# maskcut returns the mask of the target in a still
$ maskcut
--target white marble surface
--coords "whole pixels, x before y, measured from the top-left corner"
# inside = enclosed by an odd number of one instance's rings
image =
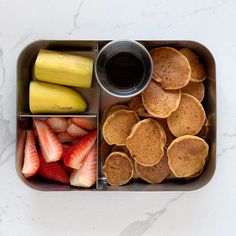
[[[0,0],[0,235],[106,235],[135,236],[146,235],[236,235],[236,226],[235,222],[236,214],[236,161],[235,157],[236,145],[235,73],[236,41],[235,23],[236,19],[236,2],[232,0],[202,0],[198,1],[138,0],[129,1],[121,0],[86,0],[82,1],[70,0],[16,0],[12,1]],[[31,190],[20,181],[15,172],[14,154],[15,137],[16,61],[19,53],[26,44],[38,39],[118,39],[118,38],[141,39],[188,39],[201,42],[211,50],[216,60],[217,66],[218,132],[217,165],[215,176],[208,185],[197,191],[187,193],[173,192],[166,193],[80,192],[40,192]]]

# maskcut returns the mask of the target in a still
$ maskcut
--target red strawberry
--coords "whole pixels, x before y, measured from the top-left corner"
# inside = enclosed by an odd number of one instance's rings
[[[39,153],[40,162],[40,166],[37,173],[40,176],[46,179],[53,180],[61,183],[68,184],[69,182],[69,178],[66,173],[62,166],[57,162],[51,162],[49,163],[45,162],[43,157],[41,153]]]
[[[75,138],[79,137],[82,137],[88,134],[88,131],[75,125],[72,123],[70,124],[69,125],[67,129],[68,134],[72,136],[73,137],[77,137]]]
[[[26,133],[26,139],[24,151],[24,162],[22,172],[26,178],[30,177],[36,174],[37,171],[39,167],[40,163],[38,155],[35,144],[35,140],[34,135],[32,130],[27,130]]]
[[[62,145],[57,137],[53,132],[50,127],[46,122],[35,118],[34,121],[37,131],[40,145],[42,152],[44,158],[46,162],[51,162],[60,160],[60,157],[61,159],[63,153],[63,149]]]
[[[53,132],[58,133],[65,131],[67,128],[67,119],[62,117],[51,117],[47,119],[47,122],[53,131]]]
[[[64,156],[65,154],[70,147],[69,145],[63,144],[63,154],[61,159],[63,162]]]
[[[80,169],[79,170],[75,170],[71,173],[70,180],[70,184],[74,186],[83,187],[90,187],[95,184],[96,180],[96,176],[97,158],[97,147],[96,143],[95,143],[92,148],[89,152],[84,161]]]
[[[96,129],[96,118],[90,117],[73,117],[72,119],[71,117],[71,122],[75,124],[75,125],[85,129],[92,130]]]
[[[70,136],[72,135],[69,135],[67,131],[63,132],[62,132],[57,135],[58,138],[61,143],[63,143],[72,142],[74,139],[74,137]]]
[[[36,128],[34,123],[34,121],[32,126],[33,128],[33,133],[36,138],[38,136]]]
[[[64,156],[64,164],[68,166],[75,169],[79,169],[81,166],[83,161],[95,142],[97,137],[97,133],[96,130],[91,132],[76,143],[68,149]]]

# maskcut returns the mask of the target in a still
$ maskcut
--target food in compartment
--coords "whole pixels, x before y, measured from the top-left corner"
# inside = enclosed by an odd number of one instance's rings
[[[205,164],[205,160],[208,155],[209,147],[207,143],[203,139],[196,136],[189,135],[185,135],[175,139],[168,148],[167,151],[169,166],[171,170],[177,178],[178,177],[188,177],[194,174],[202,169]]]
[[[47,113],[51,114],[52,113],[56,114],[75,113],[84,112],[87,108],[87,104],[84,98],[79,93],[72,89],[64,86],[47,83],[35,81],[30,81],[29,101],[30,111],[34,114],[42,114]]]
[[[47,122],[51,128],[54,133],[59,133],[63,132],[67,130],[67,119],[63,117],[49,117],[47,120]]]
[[[201,138],[206,139],[207,138],[208,130],[208,122],[207,117],[205,121],[205,122],[201,129],[197,134],[197,136],[199,136]]]
[[[142,96],[140,95],[138,95],[133,97],[129,100],[128,105],[130,109],[135,111],[136,112],[138,116],[145,117],[151,117],[153,116],[149,114],[144,106],[142,100]]]
[[[39,168],[40,162],[38,154],[36,148],[35,143],[35,139],[34,134],[32,130],[27,130],[26,133],[26,138],[24,152],[24,162],[22,170],[22,172],[26,178],[30,177],[36,174]]]
[[[181,100],[178,109],[171,114],[167,119],[168,126],[172,133],[177,137],[179,137],[183,135],[196,135],[201,129],[205,121],[206,117],[206,115],[203,107],[201,103],[194,97],[188,94],[182,93],[181,98]]]
[[[79,138],[76,136],[71,136],[67,131],[69,125],[77,126],[71,122],[72,118],[56,117],[51,117],[43,120],[37,118],[33,118],[33,123],[37,136],[34,135],[33,128],[26,131],[26,137],[24,153],[24,161],[22,171],[26,178],[32,177],[34,175],[42,177],[46,179],[65,184],[70,184],[74,186],[88,188],[94,185],[96,181],[97,146],[96,142],[97,138],[96,124],[96,117],[83,117],[83,124],[93,124],[93,130],[86,129],[78,126],[78,128],[83,129],[84,133]]]
[[[150,117],[139,122],[133,126],[132,130],[129,135],[126,139],[126,146],[134,160],[140,164],[146,166],[152,166],[159,162],[162,157],[164,153],[164,149],[166,141],[166,135],[161,125]]]
[[[182,93],[186,93],[191,95],[198,99],[201,103],[203,99],[205,94],[205,88],[203,83],[202,82],[196,83],[197,82],[192,82],[190,81],[187,86],[181,89]]]
[[[191,76],[191,68],[188,59],[177,50],[171,47],[158,47],[160,48],[155,48],[150,51],[151,56],[153,61],[153,79],[161,84],[163,88],[169,90],[173,90],[180,89],[184,87],[189,83]]]
[[[69,149],[67,151],[64,156],[64,164],[68,166],[75,169],[80,169],[83,164],[83,163],[86,158],[88,153],[91,149],[95,143],[97,137],[97,133],[95,129],[94,131],[92,131],[88,134],[79,140],[79,141],[72,145],[73,146]]]
[[[167,117],[174,111],[179,107],[179,105],[181,97],[181,91],[179,90],[166,90],[162,88],[161,84],[153,80],[151,80],[148,85],[147,87],[142,94],[142,99],[143,105],[148,112],[150,114],[154,117],[162,118],[166,118]]]
[[[107,158],[103,167],[103,170],[109,184],[114,185],[123,185],[129,182],[133,175],[133,166],[132,162],[126,153],[122,152],[112,152]]]
[[[126,139],[128,136],[130,132],[133,125],[137,123],[139,119],[137,115],[134,111],[126,110],[118,110],[109,115],[103,125],[102,130],[103,136],[106,142],[111,145],[115,144],[119,146],[120,145],[125,145],[126,141]]]
[[[86,159],[84,160],[83,164],[78,170],[76,169],[71,172],[70,180],[70,184],[73,186],[90,188],[96,181],[96,177],[97,161],[97,144],[95,143],[90,150],[87,155]]]
[[[205,68],[203,64],[200,62],[198,57],[196,53],[194,53],[191,49],[187,48],[182,48],[181,50],[180,48],[180,53],[181,53],[188,59],[191,69],[191,79],[189,79],[193,82],[200,82],[205,80],[206,76]]]
[[[69,184],[69,178],[65,170],[62,165],[59,164],[59,162],[46,162],[43,156],[39,150],[40,162],[40,166],[38,172],[37,170],[37,175],[45,179],[51,180],[60,183],[65,184]]]
[[[168,164],[168,158],[165,150],[164,154],[161,159],[158,163],[152,166],[145,166],[138,164],[140,163],[135,162],[135,169],[137,173],[138,176],[145,181],[151,184],[155,184],[160,183],[165,180],[170,173],[170,170]]]
[[[159,184],[166,180],[170,181],[175,180],[180,178],[189,181],[200,176],[204,168],[209,151],[209,147],[206,141],[208,130],[208,123],[204,108],[201,103],[205,94],[205,89],[203,81],[206,76],[204,65],[199,60],[196,54],[189,49],[183,49],[179,51],[170,47],[155,48],[150,51],[153,61],[154,71],[152,79],[147,87],[142,93],[132,98],[127,102],[130,112],[132,111],[136,113],[140,121],[130,124],[124,137],[125,141],[118,145],[116,142],[108,142],[107,136],[112,134],[112,137],[119,137],[123,130],[124,123],[122,119],[110,119],[116,112],[111,110],[116,110],[117,104],[112,104],[104,109],[102,116],[101,129],[104,140],[102,141],[101,152],[104,166],[103,169],[109,184],[114,185],[122,185],[128,183],[127,181],[113,181],[127,174],[127,171],[122,172],[119,162],[112,161],[109,169],[107,163],[108,158],[114,156],[118,159],[125,159],[122,155],[126,154],[126,161],[129,159],[136,177],[152,184]],[[113,120],[112,125],[119,128],[114,131],[113,127],[107,130],[106,123],[109,119]],[[118,107],[120,114],[125,114],[127,107]],[[134,173],[132,178],[130,175],[126,180],[134,178]]]
[[[44,159],[47,162],[54,162],[60,160],[61,157],[63,153],[63,147],[56,135],[52,130],[48,124],[44,121],[34,118],[34,123],[37,131],[40,148],[41,151]]]
[[[38,54],[35,64],[35,76],[36,80],[57,84],[76,87],[90,88],[91,86],[93,70],[93,59],[86,57],[74,54],[43,49],[41,49]]]

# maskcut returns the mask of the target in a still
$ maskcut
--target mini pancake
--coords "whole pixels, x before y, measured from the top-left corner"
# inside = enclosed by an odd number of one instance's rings
[[[153,118],[160,124],[161,124],[166,134],[166,146],[167,148],[176,137],[173,135],[169,128],[167,123],[167,119]]]
[[[148,113],[155,117],[161,118],[165,118],[167,117],[174,111],[178,108],[180,102],[181,96],[181,91],[179,90],[174,90],[172,91],[163,89],[160,83],[155,82],[157,81],[151,80],[147,87],[142,94],[142,102]]]
[[[102,130],[103,136],[105,140],[109,145],[113,145],[114,144],[120,146],[125,145],[126,141],[126,139],[130,133],[131,132],[131,128],[139,121],[139,119],[137,115],[134,111],[126,110],[119,110],[114,112],[110,115],[108,117],[104,123]]]
[[[115,103],[117,104],[113,104],[105,107],[102,114],[101,122],[101,126],[100,126],[102,130],[102,127],[107,117],[115,111],[120,110],[129,110],[129,107],[121,104]]]
[[[111,185],[123,185],[129,182],[133,175],[133,166],[131,161],[127,154],[123,152],[112,152],[107,158],[105,162],[105,164],[103,168],[104,173],[107,179],[107,182]]]
[[[148,118],[138,122],[132,129],[132,131],[126,140],[126,145],[129,150],[131,155],[135,161],[144,166],[152,166],[158,163],[161,159],[164,153],[164,148],[166,141],[166,136],[164,131],[161,125],[156,121],[150,118]]]
[[[106,159],[112,151],[113,146],[108,144],[108,143],[103,139],[101,143],[100,150],[101,155],[102,163],[106,163],[105,162]]]
[[[126,146],[116,146],[115,144],[112,148],[112,152],[123,152],[127,154],[131,161],[134,167],[135,162],[133,158],[132,158],[128,149]],[[134,170],[133,174],[132,179],[138,179],[139,177],[136,172],[135,169]]]
[[[191,76],[191,68],[189,62],[185,56],[175,49],[170,47],[159,47],[161,48],[156,48],[151,50],[150,52],[153,62],[153,79],[157,81],[158,82],[160,82],[163,88],[169,90],[174,90],[179,89],[184,87],[189,83]]]
[[[193,82],[189,82],[187,86],[181,89],[181,92],[189,94],[193,96],[199,100],[201,103],[204,97],[205,92],[205,88],[202,82],[197,83]]]
[[[183,93],[181,96],[181,100],[178,109],[170,115],[167,119],[168,126],[174,136],[179,137],[183,135],[196,135],[201,129],[205,121],[206,117],[204,109],[201,103],[194,97],[188,94]]]
[[[193,82],[200,82],[206,79],[206,74],[204,66],[199,60],[197,55],[191,50],[188,48],[183,48],[179,51],[188,59],[191,69],[191,79],[189,79]]]
[[[201,175],[204,168],[204,165],[201,169],[201,170],[198,171],[192,175],[188,177],[185,177],[186,180],[191,180],[196,178],[200,176]]]
[[[118,146],[114,145],[114,147],[113,145],[111,151],[113,152],[117,152],[118,151],[126,153],[128,155],[130,155],[128,148],[125,146]]]
[[[170,174],[170,170],[168,164],[168,159],[165,151],[164,155],[163,156],[159,162],[153,166],[143,166],[135,162],[135,169],[139,177],[149,183],[154,184],[160,183],[164,180],[165,180],[168,175]]]
[[[189,135],[185,135],[175,139],[167,149],[168,163],[171,170],[177,178],[178,177],[188,177],[194,174],[202,169],[205,164],[205,160],[208,155],[209,147],[208,145],[203,139],[196,136]]]
[[[196,135],[201,138],[206,139],[208,134],[208,122],[207,117],[205,121],[205,122],[201,129]]]
[[[141,95],[137,95],[137,96],[132,97],[128,103],[129,108],[135,111],[139,116],[146,117],[151,117],[151,116],[147,111],[143,105],[142,101],[142,97]]]

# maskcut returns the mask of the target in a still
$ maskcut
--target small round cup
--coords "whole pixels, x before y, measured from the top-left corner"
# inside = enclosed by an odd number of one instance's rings
[[[99,53],[95,62],[95,74],[98,82],[101,88],[111,95],[122,98],[126,98],[131,97],[137,95],[143,91],[146,87],[151,79],[153,70],[153,66],[152,59],[149,53],[145,47],[141,44],[135,41],[125,40],[119,40],[117,41],[112,41],[107,44],[103,47]],[[107,77],[106,68],[106,63],[115,55],[122,52],[126,52],[132,54],[139,59],[142,63],[144,67],[144,72],[142,78],[139,83],[138,83],[132,87],[128,88],[119,88],[110,83]]]

